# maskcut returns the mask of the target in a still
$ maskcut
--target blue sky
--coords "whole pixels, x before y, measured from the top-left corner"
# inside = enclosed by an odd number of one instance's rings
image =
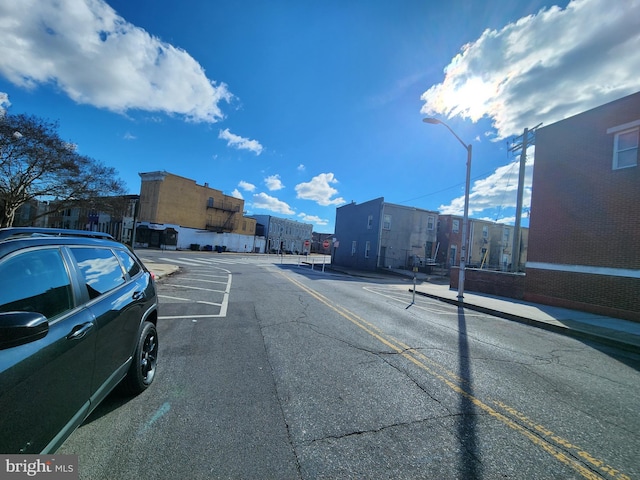
[[[166,0],[24,0],[0,3],[0,108],[12,114],[27,113],[59,122],[60,137],[77,145],[78,151],[116,169],[132,194],[140,191],[140,172],[164,170],[243,198],[247,214],[270,214],[313,224],[316,231],[333,232],[336,207],[352,201],[359,203],[383,196],[387,202],[455,214],[462,214],[466,151],[444,126],[422,123],[424,117],[436,117],[446,122],[473,150],[470,217],[514,223],[519,158],[508,151],[509,142],[527,127],[546,125],[640,90],[640,0],[515,1],[345,0],[304,1]],[[528,208],[535,149],[529,149],[524,206]]]

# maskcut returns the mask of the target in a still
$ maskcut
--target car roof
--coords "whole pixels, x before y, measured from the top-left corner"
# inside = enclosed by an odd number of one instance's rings
[[[54,245],[96,245],[114,247],[126,247],[108,234],[100,232],[60,229],[56,229],[29,227],[19,227],[17,228],[4,228],[0,229],[0,257],[14,251],[33,246]]]
[[[0,241],[8,238],[21,236],[24,237],[30,236],[79,237],[100,238],[113,240],[113,237],[109,234],[101,232],[77,230],[50,228],[28,227],[12,227],[8,228],[0,228]]]

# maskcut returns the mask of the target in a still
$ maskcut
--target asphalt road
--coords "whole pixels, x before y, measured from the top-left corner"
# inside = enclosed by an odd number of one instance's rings
[[[640,361],[639,357],[420,297],[413,304],[408,283],[400,279],[376,280],[350,277],[299,266],[296,259],[209,253],[141,251],[141,257],[182,265],[179,273],[160,280],[160,362],[155,383],[143,394],[130,400],[114,394],[67,441],[58,453],[78,454],[81,479],[176,479],[457,478],[516,479],[601,478],[640,478]]]

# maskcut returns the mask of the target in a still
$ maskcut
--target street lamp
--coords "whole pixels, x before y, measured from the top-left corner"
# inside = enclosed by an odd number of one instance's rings
[[[467,237],[468,221],[469,198],[470,190],[470,177],[472,153],[472,144],[465,144],[461,139],[446,123],[434,118],[424,118],[423,122],[430,124],[443,124],[463,146],[467,152],[466,176],[465,193],[464,209],[462,231],[462,241],[460,261],[459,271],[458,292],[458,301],[463,303],[464,291],[465,272],[466,260]]]

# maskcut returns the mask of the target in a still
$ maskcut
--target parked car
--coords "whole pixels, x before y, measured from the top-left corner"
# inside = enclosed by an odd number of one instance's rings
[[[157,295],[153,276],[131,250],[108,235],[95,232],[52,229],[8,228],[0,231],[0,453],[47,453],[55,451],[117,385],[130,394],[142,393],[155,378],[158,349],[157,324]]]

